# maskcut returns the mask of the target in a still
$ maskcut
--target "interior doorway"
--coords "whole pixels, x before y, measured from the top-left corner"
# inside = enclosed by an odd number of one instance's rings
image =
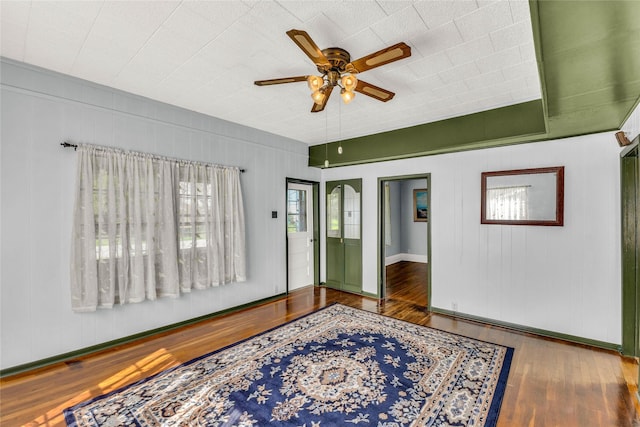
[[[319,221],[317,221],[318,211],[318,183],[288,178],[287,183],[286,205],[287,267],[287,292],[319,283]]]
[[[380,256],[379,267],[379,294],[380,298],[407,301],[425,308],[430,307],[430,220],[430,174],[379,178],[379,252]]]

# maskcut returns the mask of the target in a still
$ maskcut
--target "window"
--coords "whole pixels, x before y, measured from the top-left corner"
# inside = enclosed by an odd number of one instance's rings
[[[344,193],[344,238],[349,239],[360,239],[360,193],[355,190],[351,185],[343,185]]]
[[[290,189],[288,190],[287,205],[287,230],[289,233],[302,232],[307,232],[307,203],[306,196],[307,192],[304,190]]]
[[[108,308],[114,305],[151,300],[163,296],[178,296],[182,293],[246,279],[244,214],[238,169],[196,162],[191,162],[102,147],[79,145],[78,150],[77,190],[74,214],[71,268],[72,308],[76,311],[92,311],[99,307]]]
[[[178,188],[178,193],[179,201],[178,205],[179,213],[179,234],[180,249],[201,248],[207,246],[206,229],[208,219],[206,213],[210,211],[212,207],[211,194],[211,185],[200,182],[188,182],[180,181]]]
[[[337,185],[328,196],[327,205],[327,237],[336,238],[341,238],[341,220],[340,216],[341,208],[341,187]]]

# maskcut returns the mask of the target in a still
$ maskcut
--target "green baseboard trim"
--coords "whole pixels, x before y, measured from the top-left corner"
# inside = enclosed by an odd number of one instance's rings
[[[361,294],[363,296],[376,299],[380,299],[379,295],[375,293],[373,293],[362,291]]]
[[[381,298],[376,294],[372,293],[363,291],[358,292],[338,289],[330,286],[327,286],[325,282],[321,282],[319,286],[331,289],[338,291],[361,296],[378,300]]]
[[[546,330],[498,320],[453,311],[436,307],[432,307],[430,312],[467,320],[479,322],[520,332],[538,335],[544,337],[557,339],[570,342],[608,350],[612,350],[621,353],[621,345],[562,333]]]
[[[283,298],[287,294],[280,294],[212,313],[165,326],[142,332],[114,340],[54,356],[20,365],[0,370],[0,378],[2,378],[44,367],[57,363],[68,361],[83,356],[112,348],[117,346],[190,325],[206,320],[228,314]]]

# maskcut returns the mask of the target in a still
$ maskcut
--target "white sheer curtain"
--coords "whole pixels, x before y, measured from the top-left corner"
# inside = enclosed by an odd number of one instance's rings
[[[179,248],[180,291],[189,292],[192,288],[201,289],[231,282],[245,280],[245,244],[244,217],[238,168],[204,167],[200,164],[189,163],[180,165],[179,170]]]
[[[185,161],[103,147],[80,145],[78,149],[77,184],[73,227],[71,261],[71,293],[73,310],[79,312],[111,307],[115,304],[133,303],[164,296],[178,297],[181,293],[246,279],[244,215],[238,168]]]

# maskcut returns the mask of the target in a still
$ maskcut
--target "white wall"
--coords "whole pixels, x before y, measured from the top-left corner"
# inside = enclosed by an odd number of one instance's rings
[[[617,344],[621,342],[620,224],[619,149],[612,132],[559,140],[369,164],[323,170],[323,180],[363,178],[362,206],[363,216],[363,291],[377,294],[377,178],[384,176],[431,173],[431,233],[432,303],[434,307],[451,310],[455,301],[460,312],[506,322]],[[564,227],[480,225],[480,172],[565,165],[565,214]]]
[[[320,170],[307,167],[308,147],[301,143],[108,88],[8,60],[1,60],[1,131],[0,282],[0,364],[3,369],[83,348],[283,293],[286,285],[285,232],[285,193],[286,177],[320,181]],[[246,214],[248,281],[184,295],[177,299],[164,299],[80,314],[71,312],[69,284],[69,260],[76,157],[72,149],[63,149],[59,143],[66,141],[98,144],[246,168],[241,178]],[[279,211],[278,219],[271,219],[271,210]]]
[[[421,260],[421,262],[427,262],[427,256],[428,222],[414,222],[413,217],[414,216],[413,209],[413,190],[427,188],[427,183],[426,179],[415,179],[413,180],[405,180],[401,181],[401,193],[402,216],[401,220],[402,246],[401,250],[403,254],[416,255],[416,257],[409,257],[413,260]]]
[[[402,253],[402,210],[401,187],[401,181],[388,181],[387,183],[390,189],[391,240],[391,245],[385,247],[385,254],[388,258]]]

